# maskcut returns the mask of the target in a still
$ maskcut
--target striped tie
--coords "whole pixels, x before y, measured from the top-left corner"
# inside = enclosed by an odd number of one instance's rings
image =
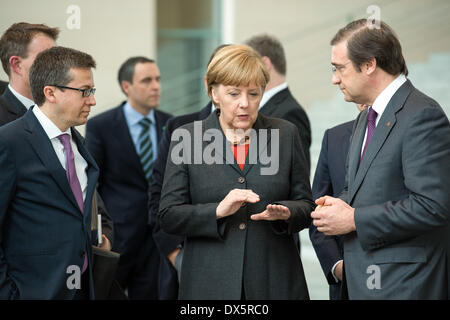
[[[150,126],[152,122],[149,118],[144,118],[138,123],[142,126],[142,130],[138,138],[138,151],[142,167],[146,178],[149,183],[151,182],[151,177],[154,157],[152,145],[152,141],[150,135]]]

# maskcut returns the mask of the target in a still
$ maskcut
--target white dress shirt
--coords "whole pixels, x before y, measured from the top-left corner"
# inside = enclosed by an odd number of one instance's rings
[[[76,172],[81,188],[83,195],[83,201],[85,200],[87,187],[87,175],[86,171],[87,167],[87,162],[81,155],[78,150],[77,146],[72,137],[70,128],[64,132],[61,131],[40,109],[36,104],[32,110],[34,114],[43,128],[51,142],[59,161],[64,169],[66,170],[66,160],[64,146],[57,137],[62,134],[65,133],[69,134],[71,146],[73,151],[75,164]]]

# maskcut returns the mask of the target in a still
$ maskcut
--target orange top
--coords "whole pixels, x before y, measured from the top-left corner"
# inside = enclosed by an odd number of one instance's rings
[[[245,160],[247,156],[249,148],[249,144],[241,144],[239,145],[231,145],[231,148],[235,158],[242,172],[245,162]]]

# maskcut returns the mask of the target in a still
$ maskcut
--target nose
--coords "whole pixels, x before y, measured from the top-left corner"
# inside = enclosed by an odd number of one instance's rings
[[[332,74],[332,84],[337,85],[341,82],[341,80],[338,75],[336,71],[335,73]]]
[[[91,93],[89,97],[88,98],[88,104],[92,106],[95,106],[96,105],[96,101],[94,96],[95,95]]]
[[[249,99],[248,96],[244,94],[243,94],[239,102],[239,106],[242,107],[248,107],[249,101],[248,103]]]
[[[154,90],[160,90],[161,86],[161,85],[159,81],[152,81],[151,89]]]

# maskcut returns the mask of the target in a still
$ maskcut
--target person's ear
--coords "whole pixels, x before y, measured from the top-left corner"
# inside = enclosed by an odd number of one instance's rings
[[[44,96],[45,94],[46,101],[50,102],[51,103],[56,103],[56,97],[55,95],[56,87],[52,86],[45,86],[43,90]]]
[[[220,105],[218,97],[217,87],[213,85],[212,87],[211,85],[211,95],[213,104],[217,107],[221,106]]]
[[[10,73],[14,73],[13,72],[17,74],[22,75],[22,71],[21,64],[22,60],[21,57],[17,56],[12,56],[9,58],[10,72]]]
[[[122,90],[128,97],[129,95],[129,94],[131,83],[127,81],[123,80],[125,81],[122,81],[120,85],[121,85]]]
[[[370,75],[374,73],[376,69],[377,65],[377,62],[375,58],[372,58],[364,63],[363,62],[363,67],[365,68],[364,72],[365,70],[366,75]]]
[[[262,59],[263,62],[265,63],[268,70],[270,72],[273,67],[273,65],[269,57],[265,56],[263,56]]]

